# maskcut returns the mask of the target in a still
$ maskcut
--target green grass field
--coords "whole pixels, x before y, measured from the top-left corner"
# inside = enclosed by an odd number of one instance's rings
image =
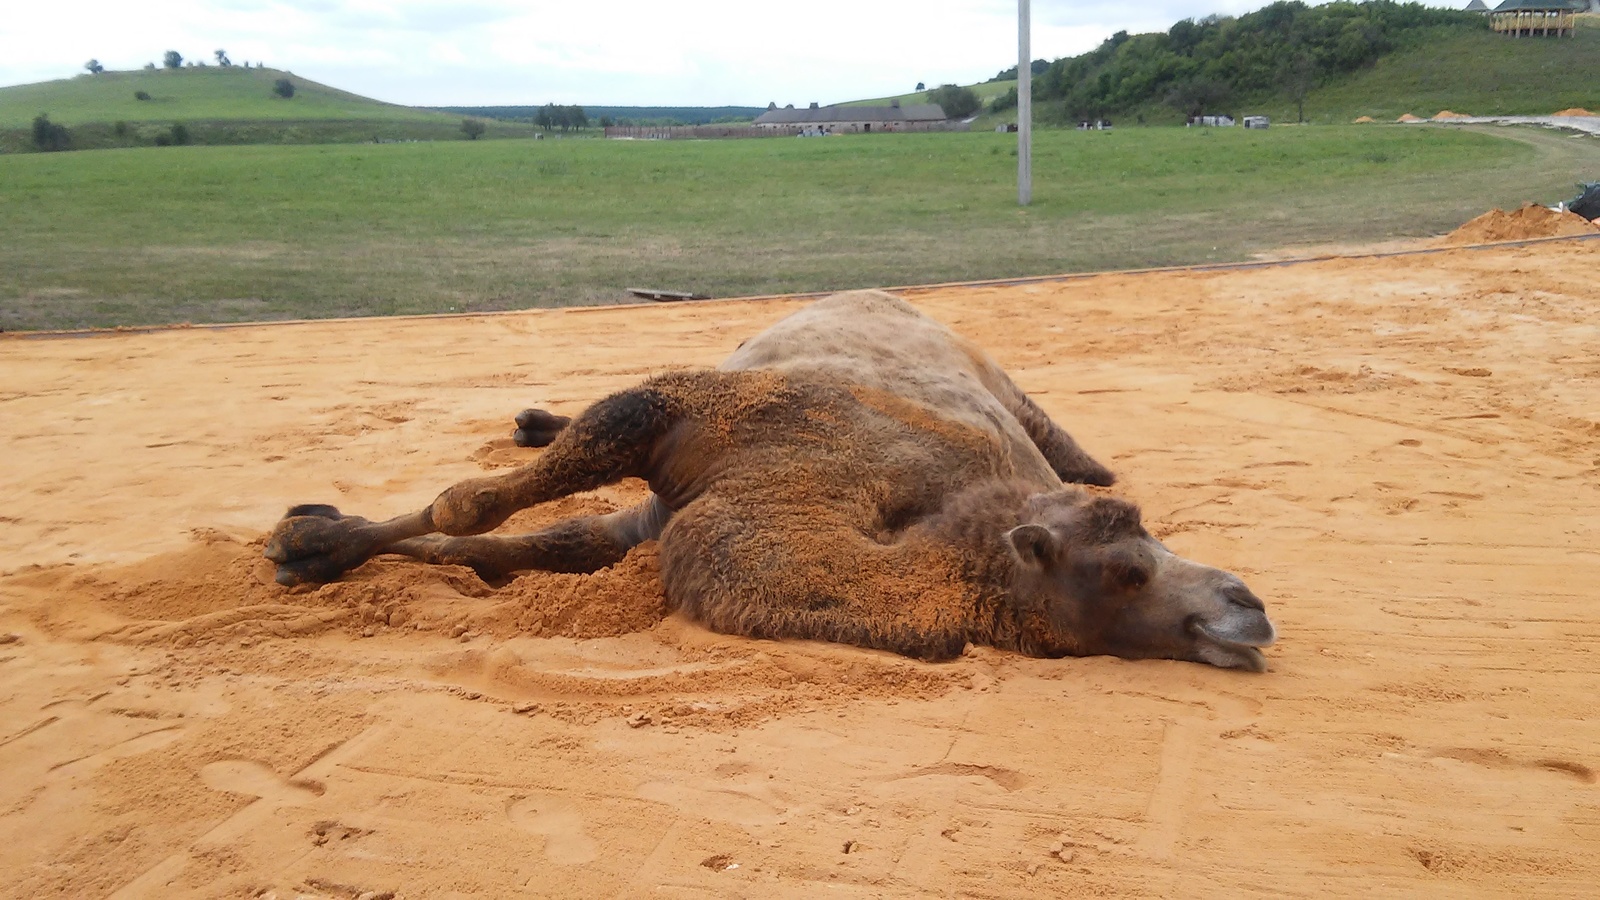
[[[1035,205],[1016,207],[1014,136],[989,133],[869,135],[825,139],[680,142],[514,141],[294,147],[186,147],[0,156],[0,328],[23,329],[479,310],[622,301],[629,286],[695,291],[717,296],[836,289],[1242,259],[1259,249],[1306,242],[1359,241],[1443,232],[1491,206],[1566,198],[1573,182],[1600,169],[1600,141],[1529,130],[1476,133],[1459,129],[1352,126],[1268,130],[1126,129],[1108,133],[1046,132],[1035,136]]]

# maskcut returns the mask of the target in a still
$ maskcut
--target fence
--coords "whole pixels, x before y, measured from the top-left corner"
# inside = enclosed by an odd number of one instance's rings
[[[881,123],[865,129],[856,123],[833,125],[801,124],[758,127],[731,125],[663,126],[609,126],[604,129],[605,138],[661,140],[786,137],[818,133],[818,129],[825,129],[830,133],[857,133],[865,131],[876,133],[951,131],[967,131],[969,125],[958,122],[908,123]]]

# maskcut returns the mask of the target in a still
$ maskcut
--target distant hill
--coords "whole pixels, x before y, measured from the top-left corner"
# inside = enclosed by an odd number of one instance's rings
[[[630,124],[651,125],[700,125],[721,122],[748,122],[764,112],[764,108],[731,106],[707,107],[585,106],[583,110],[591,122],[597,122],[604,116]],[[433,108],[443,112],[517,122],[530,122],[538,113],[542,106],[454,106]]]
[[[1558,39],[1511,39],[1490,31],[1484,16],[1388,0],[1315,6],[1283,1],[1238,17],[1215,16],[1179,22],[1166,32],[1132,35],[1119,31],[1092,52],[1035,65],[1034,112],[1038,124],[1066,124],[1087,118],[1110,117],[1122,124],[1175,124],[1183,121],[1185,106],[1201,111],[1267,115],[1277,122],[1294,122],[1303,113],[1308,122],[1343,123],[1364,115],[1385,122],[1406,113],[1428,117],[1444,109],[1476,115],[1546,114],[1575,106],[1600,111],[1600,78],[1593,77],[1600,57],[1600,15],[1578,15],[1575,35]],[[982,128],[1014,117],[1015,66],[1000,72],[998,80],[969,85],[990,109],[973,127]],[[926,102],[926,91],[850,102],[841,105]]]
[[[459,114],[386,103],[324,85],[281,70],[262,68],[200,66],[180,68],[113,72],[0,88],[0,152],[32,151],[31,122],[41,112],[70,132],[70,149],[103,149],[168,143],[227,144],[332,143],[467,139]],[[535,133],[531,125],[494,122],[483,133],[484,138],[521,137]],[[277,97],[272,88],[279,79],[288,79],[295,87],[292,98]],[[181,129],[184,140],[176,140],[174,130]]]
[[[70,126],[92,123],[209,120],[363,120],[460,122],[459,118],[441,112],[390,104],[346,92],[277,69],[210,66],[190,68],[120,71],[0,88],[0,128],[27,127],[38,113],[48,113],[52,121]],[[295,86],[294,98],[285,100],[272,93],[275,81],[287,77]],[[149,95],[149,100],[135,99],[140,90]]]
[[[1600,104],[1600,78],[1593,77],[1600,54],[1600,17],[1582,16],[1574,38],[1513,39],[1489,32],[1486,16],[1390,0],[1310,6],[1300,2],[1279,2],[1237,17],[1214,16],[1177,22],[1169,31],[1134,35],[1118,31],[1090,53],[1054,60],[1034,82],[1035,119],[1045,123],[1107,117],[1153,123],[1181,122],[1187,114],[1252,112],[1294,121],[1303,109],[1308,121],[1346,121],[1356,116],[1391,117],[1406,111],[1429,115],[1445,108],[1477,114],[1546,114],[1562,108]]]
[[[986,106],[994,100],[1015,89],[1017,81],[1013,78],[1008,80],[997,80],[984,82],[968,86],[977,94],[981,102]],[[836,104],[842,106],[883,106],[897,100],[903,104],[928,103],[928,91],[918,91],[910,93],[871,99],[850,101]],[[939,85],[929,85],[930,89]]]
[[[1600,16],[1579,17],[1580,24],[1572,38],[1512,39],[1490,32],[1454,33],[1411,49],[1382,57],[1371,67],[1313,90],[1306,103],[1307,120],[1322,122],[1346,122],[1362,114],[1387,121],[1407,112],[1426,117],[1445,109],[1473,115],[1543,115],[1577,106],[1600,112],[1600,78],[1595,73],[1600,64]],[[1280,116],[1291,112],[1288,104],[1279,104]]]

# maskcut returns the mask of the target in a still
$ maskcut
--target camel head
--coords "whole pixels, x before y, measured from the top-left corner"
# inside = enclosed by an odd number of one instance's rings
[[[1021,524],[1005,534],[1016,563],[1010,598],[1025,620],[1035,620],[1048,631],[1042,640],[1069,655],[1113,655],[1125,658],[1169,658],[1262,672],[1267,663],[1259,648],[1272,644],[1276,636],[1263,604],[1236,575],[1190,561],[1172,553],[1143,528],[1137,507],[1117,499],[1066,490],[1033,495],[1026,502]]]

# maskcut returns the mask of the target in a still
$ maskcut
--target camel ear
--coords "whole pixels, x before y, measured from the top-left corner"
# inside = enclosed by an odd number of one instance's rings
[[[1020,561],[1025,565],[1036,568],[1043,568],[1056,556],[1057,540],[1054,534],[1044,526],[1036,524],[1026,524],[1017,527],[1006,533],[1006,537]]]

